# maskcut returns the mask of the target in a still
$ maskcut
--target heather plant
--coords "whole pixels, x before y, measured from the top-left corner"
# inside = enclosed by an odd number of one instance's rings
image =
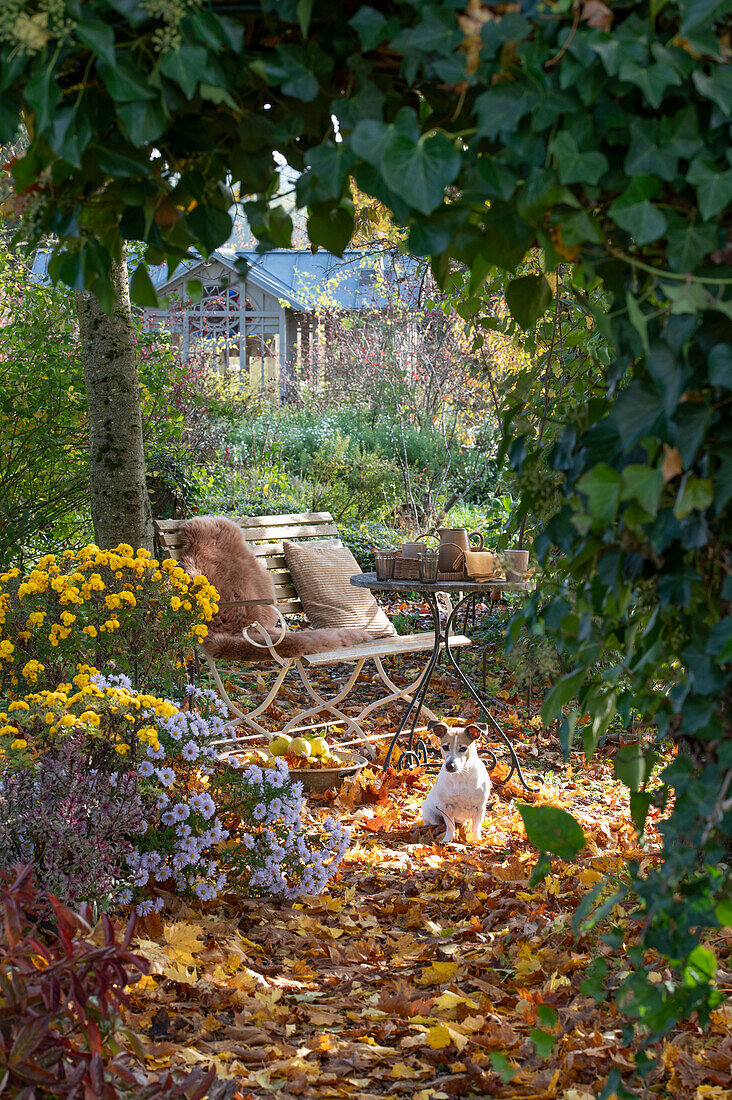
[[[207,636],[207,623],[217,609],[217,592],[202,576],[190,579],[172,559],[159,562],[147,552],[122,544],[112,550],[102,550],[91,544],[78,551],[66,551],[60,556],[46,555],[30,573],[23,577],[16,568],[0,575],[0,696],[18,694],[31,685],[53,687],[72,678],[80,661],[97,668],[113,667],[115,671],[129,675],[135,684],[169,689],[181,679],[182,659],[193,643]]]
[[[130,877],[129,866],[133,836],[144,828],[143,805],[134,775],[130,773],[109,774],[89,768],[81,734],[77,732],[54,751],[41,752],[32,765],[5,769],[0,782],[0,869],[9,870],[17,864],[32,862],[36,879],[40,886],[71,905],[94,898],[103,902],[115,896]]]

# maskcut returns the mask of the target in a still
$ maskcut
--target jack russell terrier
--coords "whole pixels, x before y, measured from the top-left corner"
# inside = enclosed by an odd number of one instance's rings
[[[477,754],[477,742],[488,726],[472,723],[462,728],[450,728],[443,722],[430,721],[427,728],[439,737],[443,759],[442,767],[422,806],[422,817],[425,824],[430,826],[445,824],[447,829],[442,843],[449,844],[454,840],[456,825],[468,822],[476,839],[480,840],[482,836],[482,824],[491,790],[491,783],[486,766]]]

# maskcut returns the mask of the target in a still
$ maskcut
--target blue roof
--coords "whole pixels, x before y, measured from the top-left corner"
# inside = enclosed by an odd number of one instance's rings
[[[323,305],[332,305],[349,310],[380,309],[396,298],[405,308],[412,309],[419,307],[422,276],[417,258],[391,252],[377,252],[371,249],[347,249],[341,258],[323,250],[313,253],[308,249],[277,249],[261,254],[252,249],[230,249],[225,246],[209,256],[209,260],[218,260],[233,269],[236,261],[245,260],[248,266],[246,277],[297,310],[308,311]],[[188,261],[177,268],[169,281],[165,266],[150,271],[154,284],[160,292],[186,272],[192,274],[203,260]]]
[[[379,309],[396,300],[406,309],[417,309],[421,303],[422,271],[417,258],[392,251],[376,251],[372,249],[349,249],[341,258],[323,250],[313,253],[308,249],[278,249],[262,254],[252,249],[233,248],[226,245],[210,255],[209,260],[217,260],[234,270],[236,261],[245,260],[248,265],[247,278],[298,311],[308,311],[330,305],[349,310]],[[206,261],[197,258],[182,262],[168,279],[166,264],[150,268],[150,274],[155,288],[160,293],[187,272],[192,277]],[[30,274],[34,281],[48,283],[48,265],[51,253],[40,249],[33,257]]]

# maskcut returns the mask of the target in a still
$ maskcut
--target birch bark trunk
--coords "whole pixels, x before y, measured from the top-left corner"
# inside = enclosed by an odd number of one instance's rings
[[[126,261],[125,257],[109,271],[118,297],[112,315],[108,317],[93,294],[82,292],[76,296],[88,406],[89,432],[89,462],[91,507],[96,543],[103,548],[113,547],[122,542],[153,551],[153,529],[151,508],[146,485],[143,445],[142,419]]]

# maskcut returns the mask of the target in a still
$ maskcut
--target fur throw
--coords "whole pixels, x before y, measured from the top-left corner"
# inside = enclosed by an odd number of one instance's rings
[[[180,526],[180,534],[184,544],[180,565],[189,576],[203,575],[218,590],[221,602],[252,599],[275,599],[274,582],[269,572],[248,547],[242,531],[235,523],[224,517],[194,517]],[[247,642],[242,636],[242,629],[249,626],[252,638],[266,645],[267,639],[254,625],[261,624],[275,641],[279,637],[280,629],[273,605],[254,604],[249,606],[222,607],[209,624],[209,633],[202,646],[210,656],[239,660],[265,658],[266,653]],[[358,628],[288,631],[275,650],[284,658],[348,647],[373,640],[366,631]]]

